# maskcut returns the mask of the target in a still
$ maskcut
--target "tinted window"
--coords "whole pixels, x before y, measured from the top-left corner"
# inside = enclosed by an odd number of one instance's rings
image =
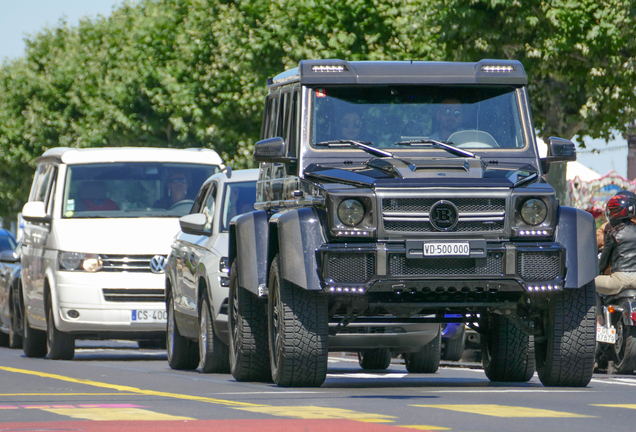
[[[1,232],[3,233],[0,233],[0,251],[11,250],[15,250],[16,246],[16,243],[12,236],[5,232]]]
[[[203,182],[211,175],[218,171],[218,167],[213,165],[174,163],[125,162],[117,163],[69,165],[64,192],[63,218],[80,218],[103,217],[115,218],[136,217],[178,217],[189,213],[192,207],[193,201]]]
[[[243,182],[229,183],[225,185],[222,207],[222,217],[220,227],[220,231],[227,231],[230,222],[232,218],[238,215],[254,211],[254,204],[256,200],[256,181],[250,181],[248,182]]]

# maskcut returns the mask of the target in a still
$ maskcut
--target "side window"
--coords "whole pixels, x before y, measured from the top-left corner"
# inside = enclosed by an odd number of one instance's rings
[[[203,185],[198,194],[191,209],[190,214],[193,214],[200,213],[203,206],[203,203],[207,193],[210,187],[210,184],[205,184],[207,185]]]
[[[45,206],[47,210],[47,214],[51,215],[53,210],[55,200],[55,196],[57,180],[57,175],[58,169],[54,165],[51,169],[49,184],[47,189],[45,202]]]
[[[298,120],[297,111],[299,108],[299,89],[297,86],[293,91],[292,95],[291,100],[289,120],[289,134],[286,140],[288,144],[289,156],[294,157],[298,157]]]
[[[47,195],[49,183],[51,179],[52,167],[50,164],[40,164],[36,173],[34,181],[30,195],[29,201],[38,201],[45,202]]]
[[[277,94],[271,94],[268,98],[268,110],[269,114],[266,138],[276,137],[277,129],[276,131],[278,108],[278,99]]]
[[[204,229],[211,233],[213,220],[214,220],[215,206],[217,191],[218,187],[215,181],[210,188],[210,192],[206,198],[201,212],[207,216],[207,220]]]
[[[288,138],[289,124],[289,119],[290,97],[291,93],[288,91],[281,95],[280,99],[278,125],[277,132],[276,136],[282,137],[287,142]]]

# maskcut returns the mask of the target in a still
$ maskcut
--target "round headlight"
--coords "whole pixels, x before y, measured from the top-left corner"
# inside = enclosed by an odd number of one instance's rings
[[[82,264],[83,260],[83,254],[75,252],[60,252],[59,257],[59,262],[62,268],[66,270],[76,270]]]
[[[338,207],[338,217],[342,223],[348,226],[354,226],[358,224],[362,221],[365,212],[362,204],[358,200],[352,199],[348,199],[341,202]]]
[[[547,216],[547,207],[543,200],[535,198],[530,198],[522,204],[520,213],[523,221],[529,225],[535,226],[540,224],[544,221]]]

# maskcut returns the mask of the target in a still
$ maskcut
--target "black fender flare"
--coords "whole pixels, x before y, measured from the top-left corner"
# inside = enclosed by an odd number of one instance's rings
[[[322,225],[318,216],[313,208],[300,208],[274,215],[271,221],[277,225],[281,278],[286,280],[306,290],[321,290],[322,288],[320,280],[316,250],[322,245],[327,242]]]
[[[234,260],[238,260],[238,282],[240,286],[257,295],[259,294],[259,286],[266,286],[268,274],[269,228],[269,217],[266,211],[261,210],[240,215],[233,218],[230,223],[229,261],[231,266]]]
[[[598,274],[598,257],[596,239],[596,225],[593,216],[588,212],[570,207],[561,206],[556,232],[556,241],[565,248],[566,260],[566,271],[565,288],[579,288],[592,281]]]

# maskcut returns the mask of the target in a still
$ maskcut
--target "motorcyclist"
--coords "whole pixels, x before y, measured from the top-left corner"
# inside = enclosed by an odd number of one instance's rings
[[[632,219],[636,214],[636,204],[628,194],[618,194],[608,200],[606,208],[606,214],[609,224],[604,239],[604,244],[599,263],[599,275],[595,280],[597,292],[602,295],[614,295],[623,290],[636,288],[636,225]],[[602,274],[611,263],[611,275]]]
[[[604,245],[605,235],[607,234],[607,230],[612,227],[611,226],[608,220],[597,229],[596,234],[597,246],[600,252],[602,250]],[[620,191],[614,195],[622,195],[626,196],[630,199],[636,204],[636,194],[630,191]],[[636,219],[632,221],[636,224]]]

